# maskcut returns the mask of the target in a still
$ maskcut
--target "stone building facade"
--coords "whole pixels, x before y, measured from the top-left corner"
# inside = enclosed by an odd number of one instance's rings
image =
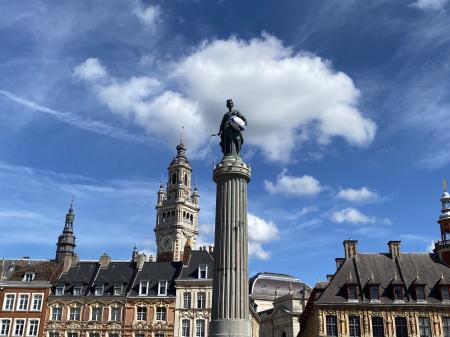
[[[337,271],[328,277],[328,283],[320,282],[313,290],[305,310],[301,317],[301,329],[298,337],[334,336],[351,337],[450,337],[450,260],[447,255],[450,250],[449,241],[437,241],[433,253],[406,253],[401,251],[400,241],[389,241],[388,251],[383,253],[359,253],[356,240],[345,240],[344,245],[345,258],[336,258]],[[441,199],[442,207],[439,223],[450,221],[450,195],[445,191]]]

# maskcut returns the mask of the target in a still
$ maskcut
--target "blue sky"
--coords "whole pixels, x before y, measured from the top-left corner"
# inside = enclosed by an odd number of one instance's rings
[[[3,1],[0,5],[0,233],[0,257],[52,258],[72,194],[75,200],[77,251],[82,259],[96,259],[105,251],[116,259],[129,259],[134,243],[143,251],[154,252],[154,209],[157,189],[181,135],[185,138],[201,197],[200,242],[212,242],[215,186],[211,178],[213,162],[221,159],[217,140],[209,135],[217,131],[227,98],[233,98],[236,106],[249,120],[243,154],[254,170],[249,188],[250,272],[268,271],[290,273],[312,284],[334,270],[334,258],[343,255],[342,240],[349,238],[358,239],[361,251],[387,251],[388,240],[402,240],[403,251],[426,251],[439,235],[437,221],[442,178],[448,177],[450,154],[446,146],[450,139],[446,122],[450,116],[450,21],[448,0],[357,0],[257,1],[213,0],[143,1],[137,0],[81,1]]]

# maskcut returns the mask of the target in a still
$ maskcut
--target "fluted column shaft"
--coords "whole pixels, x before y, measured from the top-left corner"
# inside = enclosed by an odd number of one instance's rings
[[[216,202],[215,241],[215,263],[213,279],[213,297],[211,329],[210,336],[249,336],[250,331],[249,318],[248,287],[248,239],[247,216],[247,185],[250,180],[250,167],[238,157],[225,157],[219,164],[215,166],[213,178],[217,185]]]

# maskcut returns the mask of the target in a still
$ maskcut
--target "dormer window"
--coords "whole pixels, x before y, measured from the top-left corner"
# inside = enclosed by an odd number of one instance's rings
[[[100,283],[95,285],[94,295],[97,296],[103,296],[104,288],[104,284]]]
[[[123,287],[123,285],[121,284],[115,284],[114,287],[114,296],[118,296],[122,295]]]
[[[64,291],[65,287],[64,284],[58,284],[56,287],[55,291],[55,295],[58,296],[62,296],[64,295]]]
[[[369,287],[370,295],[370,301],[378,301],[379,299],[379,287],[374,285],[373,285]]]
[[[158,296],[166,296],[167,294],[167,283],[169,283],[165,280],[160,280],[158,286]]]
[[[139,290],[139,295],[147,295],[148,293],[148,284],[149,282],[145,280],[141,280],[143,281],[140,281]]]
[[[419,301],[425,301],[425,287],[422,285],[417,285],[415,288],[416,300]]]
[[[449,301],[450,299],[450,290],[448,286],[442,286],[441,289],[441,293],[442,301]]]
[[[198,276],[199,279],[207,279],[208,266],[206,265],[199,265]]]
[[[347,292],[348,300],[351,301],[356,301],[357,299],[357,289],[356,285],[348,285],[347,288]]]
[[[393,296],[395,301],[402,301],[404,300],[403,287],[401,286],[395,285],[397,286],[393,286]]]
[[[80,285],[76,285],[75,287],[74,285],[73,292],[73,296],[81,296],[82,288],[82,286]]]
[[[25,273],[23,280],[25,282],[29,282],[33,281],[33,280],[35,276],[35,274],[30,272],[26,272],[28,273]]]

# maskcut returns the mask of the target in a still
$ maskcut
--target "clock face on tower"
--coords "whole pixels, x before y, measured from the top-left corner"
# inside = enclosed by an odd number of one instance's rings
[[[162,249],[167,251],[172,249],[172,240],[170,236],[164,236],[161,240],[161,247]]]

